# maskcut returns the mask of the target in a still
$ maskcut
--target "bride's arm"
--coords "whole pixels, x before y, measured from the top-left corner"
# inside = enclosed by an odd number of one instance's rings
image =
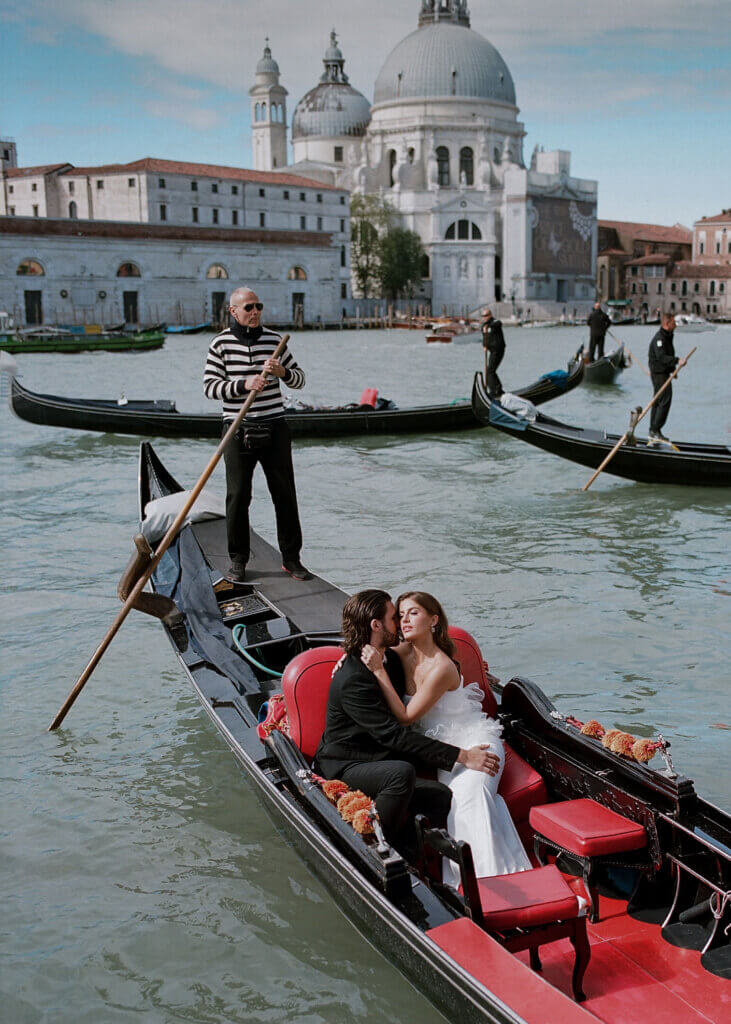
[[[457,670],[453,665],[433,671],[424,681],[406,707],[397,694],[383,665],[382,655],[367,644],[363,649],[361,659],[376,677],[390,710],[401,724],[411,724],[425,715],[448,689],[452,688],[458,676]]]

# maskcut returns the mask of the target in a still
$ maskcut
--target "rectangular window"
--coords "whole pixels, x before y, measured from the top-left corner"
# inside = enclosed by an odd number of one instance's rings
[[[237,224],[238,226],[238,212],[239,211],[236,210],[232,211],[232,225],[236,226]]]
[[[70,194],[74,194],[75,190],[75,182],[71,181],[68,186],[68,190]]]
[[[700,242],[699,247],[699,252],[702,256],[704,253],[705,246],[704,242]]]
[[[346,196],[342,195],[340,197],[340,205],[345,205],[345,197]]]
[[[97,190],[103,190],[104,188],[104,182],[101,178],[96,181],[96,186]]]
[[[646,282],[642,282],[642,292],[643,294],[647,294],[648,288],[648,286]]]
[[[31,190],[32,192],[36,192],[37,190],[37,183],[32,183]]]
[[[323,219],[320,215],[317,218],[317,230],[322,232],[323,228]]]
[[[219,210],[214,208],[212,211],[212,223],[214,224],[218,224],[219,222]]]
[[[166,188],[166,182],[165,178],[159,178],[158,181],[158,186],[161,190]]]
[[[39,214],[39,209],[38,205],[33,205],[32,209],[33,211],[33,216],[38,218]]]
[[[264,198],[265,196],[265,189],[261,187],[258,191],[258,193],[260,198]]]
[[[264,212],[260,212],[259,217],[259,226],[261,227],[265,227],[266,225],[266,216]]]
[[[9,210],[9,214],[12,216],[16,215],[15,214],[15,208],[16,207],[12,206],[8,208]]]
[[[657,283],[657,293],[660,294],[663,292],[663,285],[661,281]]]
[[[133,178],[128,178],[128,187],[133,188],[134,188],[135,184],[135,179]]]
[[[343,282],[342,284],[341,282],[341,298],[345,299],[345,298],[349,297],[347,295],[347,283]]]
[[[345,219],[341,217],[340,222],[340,232],[343,233],[345,232]]]
[[[15,186],[11,185],[9,187],[9,193],[12,194],[14,193],[14,187]]]
[[[216,183],[212,183],[211,188],[212,193],[218,193],[218,184]]]
[[[345,267],[347,262],[346,257],[346,250],[345,246],[341,246],[340,263],[341,267]]]
[[[304,192],[300,192],[299,197],[300,201],[306,201],[306,195]]]
[[[160,204],[159,209],[159,215],[161,221],[167,221],[167,206],[164,204]]]
[[[191,191],[197,192],[198,190],[198,185],[197,181],[191,181]]]
[[[232,185],[231,190],[231,194],[234,195],[238,195],[238,186],[236,185]]]
[[[334,162],[343,163],[343,146],[334,146]]]
[[[306,230],[306,217],[304,216],[300,216],[300,229],[305,230]]]
[[[316,200],[318,203],[322,203],[323,202],[323,198],[321,193],[318,193],[316,196]]]
[[[199,211],[197,207],[193,207],[192,210],[192,219],[193,223],[198,223],[199,216]]]
[[[693,289],[694,293],[698,293],[700,289],[699,282],[695,281]]]
[[[720,241],[716,241],[716,254],[720,254],[721,252],[721,245]]]
[[[631,275],[633,276],[637,276],[638,270],[638,268],[636,267],[632,267],[631,270]]]
[[[285,200],[289,200],[290,196],[289,190],[284,190],[283,193],[283,199]]]

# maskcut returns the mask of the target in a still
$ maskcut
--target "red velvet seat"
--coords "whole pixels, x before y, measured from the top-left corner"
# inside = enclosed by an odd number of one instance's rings
[[[579,900],[554,864],[545,867],[504,875],[477,879],[485,927],[501,932],[518,928],[534,927],[577,917],[579,913]]]
[[[343,655],[342,648],[334,646],[324,646],[311,649],[296,656],[287,666],[282,677],[282,688],[288,715],[291,738],[307,758],[312,759],[318,747],[325,725],[328,695],[334,666]]]
[[[568,852],[581,862],[583,879],[590,903],[589,920],[595,923],[598,919],[598,905],[595,881],[597,869],[602,858],[611,857],[616,864],[616,858],[633,851],[643,850],[647,845],[647,834],[644,826],[590,799],[582,798],[534,807],[530,810],[529,821],[534,833],[534,850],[539,863],[545,863],[546,850],[551,849],[557,853]],[[647,871],[647,864],[634,864],[630,865]]]

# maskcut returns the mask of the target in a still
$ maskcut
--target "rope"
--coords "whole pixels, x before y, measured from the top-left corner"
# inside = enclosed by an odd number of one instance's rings
[[[240,632],[244,629],[244,625],[240,623],[234,627],[232,634],[233,641],[237,649],[242,656],[254,666],[273,678],[282,679],[282,674],[273,670],[255,659],[244,647],[242,647],[239,641]]]

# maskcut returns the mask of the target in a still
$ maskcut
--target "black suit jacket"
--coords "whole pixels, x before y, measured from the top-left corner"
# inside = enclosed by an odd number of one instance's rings
[[[335,777],[348,763],[397,759],[420,763],[448,771],[452,769],[459,753],[459,748],[427,737],[408,726],[402,726],[388,708],[375,675],[365,667],[358,656],[350,654],[333,678],[329,693],[325,729],[314,760],[324,775]],[[385,663],[388,674],[399,696],[403,698],[405,681],[400,660],[394,652],[387,650]]]

